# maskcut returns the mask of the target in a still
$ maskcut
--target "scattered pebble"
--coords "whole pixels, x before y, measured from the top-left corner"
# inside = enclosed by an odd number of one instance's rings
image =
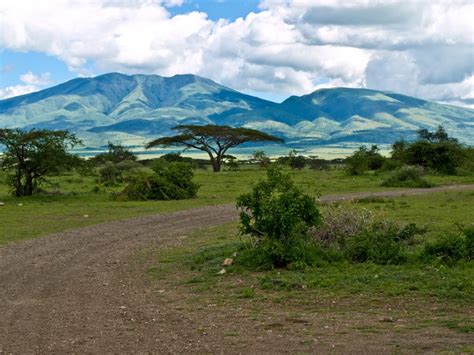
[[[226,271],[224,268],[217,273],[217,274],[222,275],[223,275],[227,272]]]

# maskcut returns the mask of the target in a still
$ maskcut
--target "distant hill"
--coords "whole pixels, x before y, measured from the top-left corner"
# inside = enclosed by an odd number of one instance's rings
[[[262,130],[285,138],[289,146],[300,147],[354,143],[390,143],[399,138],[411,139],[419,128],[433,129],[442,124],[450,134],[469,144],[474,144],[474,110],[435,103],[395,93],[363,89],[335,88],[318,90],[308,95],[291,97],[279,104],[241,93],[205,78],[193,75],[178,75],[171,77],[163,77],[155,75],[129,75],[111,73],[91,78],[78,78],[45,90],[0,101],[0,127],[68,129],[74,132],[85,141],[88,147],[103,147],[109,140],[127,145],[141,145],[152,138],[168,134],[171,128],[178,124],[226,124],[234,126],[244,126]]]

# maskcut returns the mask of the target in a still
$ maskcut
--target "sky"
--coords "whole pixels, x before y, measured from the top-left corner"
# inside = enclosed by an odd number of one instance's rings
[[[94,76],[109,72],[156,74],[166,76],[189,73],[206,77],[240,91],[275,101],[281,101],[291,95],[303,95],[324,87],[360,87],[397,92],[430,100],[474,108],[474,0],[467,1],[319,0],[0,0],[0,99],[40,90],[80,76]]]

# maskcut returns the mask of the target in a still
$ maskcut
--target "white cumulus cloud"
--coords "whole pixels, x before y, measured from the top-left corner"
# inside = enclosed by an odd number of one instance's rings
[[[469,105],[473,91],[472,80],[474,73],[474,3],[470,1],[434,1],[362,0],[356,1],[334,0],[262,0],[259,11],[233,21],[209,19],[206,13],[196,11],[174,16],[168,11],[169,7],[182,5],[184,0],[49,0],[35,1],[3,0],[0,4],[0,46],[12,50],[42,52],[56,57],[65,62],[70,70],[82,76],[113,71],[129,73],[153,73],[167,76],[182,73],[192,73],[202,75],[242,91],[281,94],[304,94],[323,86],[368,87],[396,91],[429,99]],[[34,77],[25,74],[23,86],[38,86],[49,77]],[[94,73],[90,72],[90,62],[95,65]]]

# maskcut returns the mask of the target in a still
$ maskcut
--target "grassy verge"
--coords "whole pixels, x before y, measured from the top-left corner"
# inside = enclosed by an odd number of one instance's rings
[[[268,309],[289,319],[307,318],[317,310],[319,318],[330,313],[332,319],[342,319],[348,322],[349,331],[371,333],[380,331],[392,324],[391,331],[407,332],[435,328],[462,334],[474,333],[474,279],[474,262],[461,262],[455,265],[410,263],[402,265],[375,265],[370,263],[356,264],[345,262],[306,268],[302,270],[280,269],[260,272],[250,271],[239,264],[237,255],[235,264],[226,268],[227,273],[220,275],[223,260],[238,253],[243,244],[238,235],[236,222],[215,228],[197,231],[189,236],[181,247],[160,251],[153,266],[147,271],[160,288],[173,289],[186,299],[186,305],[196,309],[205,308],[210,303],[226,309],[239,309],[244,306],[255,319],[261,319]],[[451,195],[440,193],[424,196],[402,197],[386,201],[355,203],[359,206],[376,210],[379,215],[404,223],[412,222],[427,225],[429,232],[424,238],[451,232],[455,221],[466,224],[473,221],[471,207],[474,203],[474,194],[470,192],[462,192]],[[346,317],[355,317],[353,322]],[[371,320],[371,324],[360,319]]]
[[[16,198],[9,196],[4,180],[4,175],[0,175],[0,200],[6,204],[0,207],[0,245],[79,227],[143,215],[162,213],[214,204],[234,203],[237,196],[248,191],[254,182],[265,175],[264,171],[253,168],[245,168],[238,172],[227,171],[217,174],[208,171],[196,170],[195,181],[201,185],[197,198],[190,200],[133,202],[115,201],[110,196],[110,192],[122,190],[123,186],[106,189],[101,188],[102,192],[93,192],[93,188],[97,185],[93,177],[83,177],[73,174],[52,178],[52,183],[57,184],[61,193],[56,195]],[[356,177],[349,177],[341,170],[325,171],[306,170],[292,172],[295,182],[309,193],[332,194],[359,191],[378,191],[387,189],[380,186],[385,175],[368,174]],[[473,183],[473,178],[468,176],[446,177],[428,177],[438,184],[450,183]]]

